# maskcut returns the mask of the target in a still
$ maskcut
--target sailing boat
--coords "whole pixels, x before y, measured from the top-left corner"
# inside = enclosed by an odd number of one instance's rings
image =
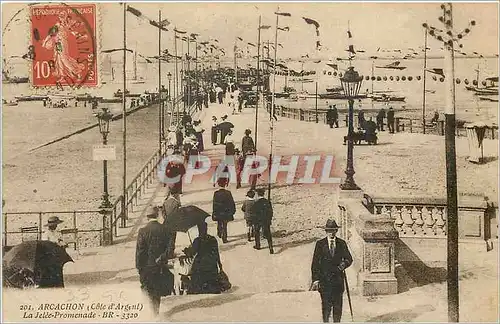
[[[403,70],[407,68],[403,66],[400,66],[400,61],[396,61],[392,63],[384,66],[376,66],[376,68],[390,69]]]
[[[29,81],[29,77],[27,77],[11,76],[10,71],[10,70],[7,66],[7,62],[4,58],[3,63],[4,68],[2,71],[2,83],[10,84],[13,83],[13,84],[28,83]]]
[[[133,69],[133,78],[131,82],[133,84],[144,84],[145,82],[142,78],[138,79],[137,72],[137,54],[138,56],[137,49],[137,42],[136,44],[136,48],[134,52]]]

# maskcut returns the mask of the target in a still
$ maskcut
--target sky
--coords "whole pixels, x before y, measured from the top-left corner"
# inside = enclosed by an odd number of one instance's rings
[[[441,13],[440,3],[371,3],[367,2],[351,3],[265,3],[261,2],[221,3],[157,3],[131,2],[127,4],[139,10],[146,16],[156,20],[160,9],[162,13],[162,18],[171,21],[170,30],[175,26],[179,29],[200,34],[201,41],[216,38],[231,57],[236,36],[244,39],[244,43],[257,43],[257,28],[260,14],[264,25],[271,25],[272,29],[262,30],[261,41],[274,41],[275,12],[278,6],[280,11],[290,13],[292,17],[280,17],[279,27],[291,27],[289,32],[279,32],[277,41],[283,45],[279,50],[279,57],[299,57],[306,54],[326,58],[345,57],[348,44],[347,31],[349,25],[353,36],[352,41],[356,49],[362,49],[371,55],[376,55],[377,48],[388,49],[418,48],[424,44],[424,32],[422,23],[426,22],[438,28],[443,26],[437,19]],[[475,20],[477,24],[463,41],[463,51],[467,53],[478,52],[484,55],[498,55],[498,3],[453,3],[453,9],[455,30],[464,30],[470,20]],[[24,53],[28,45],[29,37],[19,37],[20,32],[29,35],[29,21],[26,16],[4,30],[7,22],[18,9],[26,8],[26,4],[12,3],[2,3],[3,50],[5,55],[17,55]],[[120,3],[100,3],[100,13],[101,49],[122,47],[123,35],[123,14]],[[139,52],[147,56],[156,55],[158,48],[158,34],[156,28],[128,13],[127,18],[127,46],[131,48],[137,47]],[[320,39],[323,46],[319,54],[315,49],[316,34],[314,26],[306,24],[301,17],[308,17],[319,22]],[[174,52],[173,32],[163,32],[162,37],[162,47]],[[432,49],[428,55],[440,55],[441,43],[429,36],[428,46]],[[28,13],[25,9],[21,15]],[[249,49],[256,53],[254,48]]]

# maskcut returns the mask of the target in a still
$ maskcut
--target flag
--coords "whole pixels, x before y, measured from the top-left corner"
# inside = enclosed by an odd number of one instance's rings
[[[170,22],[166,19],[163,20],[159,23],[164,26],[166,26],[170,25]]]
[[[284,31],[288,31],[287,32],[291,29],[288,27],[278,27],[278,30]]]
[[[444,70],[440,68],[433,68],[431,69],[427,69],[425,70],[431,73],[439,75],[444,77],[445,76],[444,74]]]
[[[354,55],[356,53],[354,49],[354,46],[353,45],[349,45],[349,47],[347,51],[353,54]]]
[[[290,13],[282,12],[275,12],[276,15],[290,17],[291,15]]]
[[[198,43],[205,46],[210,42],[207,41],[203,41],[203,42]]]
[[[142,12],[130,6],[127,6],[127,11],[140,18],[142,18]]]
[[[192,39],[196,40],[196,36],[197,37],[200,35],[196,33],[191,33],[190,36]]]
[[[333,68],[333,69],[338,71],[338,65],[337,64],[327,63],[325,64],[327,65]]]
[[[320,26],[318,22],[312,19],[304,17],[302,17],[305,21],[307,24],[311,24],[315,26],[318,29]]]
[[[150,25],[151,25],[155,27],[159,28],[164,31],[168,31],[168,30],[165,26],[161,24],[161,22],[159,23],[153,20],[149,20]]]
[[[174,32],[177,33],[181,34],[185,34],[188,32],[184,31],[181,31],[176,28],[174,28]]]
[[[268,29],[272,26],[268,25],[263,25],[258,28],[262,29]]]
[[[244,40],[240,37],[237,37],[238,40],[242,41]]]
[[[123,51],[124,49],[125,48],[113,48],[115,49],[103,50],[100,52],[105,53],[110,53],[118,51]],[[133,50],[126,48],[128,49],[125,49],[127,51],[133,53]]]
[[[248,43],[248,45],[255,47],[256,45],[252,43]]]
[[[348,29],[348,38],[352,38],[352,34]]]
[[[283,45],[282,44],[278,44],[279,47],[283,48]]]

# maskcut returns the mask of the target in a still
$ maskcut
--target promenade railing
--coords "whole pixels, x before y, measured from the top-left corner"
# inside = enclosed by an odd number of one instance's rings
[[[58,216],[63,222],[59,227],[62,233],[66,237],[78,247],[112,244],[114,238],[118,235],[117,230],[118,226],[127,228],[128,210],[132,211],[146,192],[147,186],[153,183],[156,176],[159,164],[166,155],[167,148],[166,143],[162,143],[161,147],[152,154],[130,182],[125,191],[125,197],[123,195],[118,196],[109,209],[61,211],[37,211],[3,212],[3,240],[4,246],[11,246],[29,239],[41,239],[45,224],[50,216]],[[171,108],[182,104],[184,98],[180,97],[172,101]],[[178,113],[174,110],[175,117],[180,122],[183,111],[182,106]],[[187,113],[192,115],[196,111],[195,104],[186,109]]]
[[[327,109],[318,109],[317,114],[314,108],[309,109],[293,108],[282,106],[276,106],[276,110],[275,113],[277,117],[282,117],[311,122],[316,122],[316,118],[318,119],[318,123],[327,124],[326,115]],[[403,117],[395,117],[395,131],[398,132],[423,133],[423,129],[422,120]],[[425,126],[426,134],[431,134],[444,136],[444,121],[440,120],[435,123],[431,124]],[[485,139],[498,139],[498,126],[487,127],[485,134]],[[462,125],[458,124],[456,128],[456,136],[467,136],[466,128]],[[339,122],[347,127],[348,120],[347,113],[343,114],[339,112]],[[387,127],[387,119],[384,119],[384,126]],[[355,125],[357,128],[357,118],[355,118]],[[267,111],[269,112],[269,107],[267,107]]]

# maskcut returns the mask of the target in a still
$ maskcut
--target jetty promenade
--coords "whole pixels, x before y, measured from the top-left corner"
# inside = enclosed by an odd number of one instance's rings
[[[237,206],[235,221],[229,224],[229,244],[219,244],[223,266],[234,286],[229,292],[218,295],[171,296],[163,298],[160,311],[160,321],[284,321],[319,322],[321,318],[319,293],[307,291],[310,283],[310,264],[315,241],[325,233],[316,227],[323,225],[326,219],[337,216],[335,184],[279,186],[271,191],[276,216],[272,226],[276,255],[269,255],[264,242],[262,251],[255,251],[246,239],[246,228],[240,208],[246,192],[245,187],[237,190],[231,187]],[[366,191],[375,193],[382,188],[385,195],[442,195],[444,191],[444,146],[442,137],[431,135],[381,133],[378,146],[355,146],[356,182]],[[146,223],[144,208],[149,204],[161,204],[166,192],[161,184],[153,181],[129,217],[128,228],[120,229],[114,245],[80,250],[78,254],[72,251],[75,261],[64,266],[66,289],[50,296],[55,299],[88,294],[95,297],[106,296],[123,302],[134,303],[142,301],[139,280],[135,265],[135,242],[137,230]],[[421,286],[416,278],[408,278],[407,290],[396,295],[382,296],[362,296],[356,285],[356,275],[350,268],[348,274],[351,290],[355,321],[446,321],[446,284],[440,279]],[[471,252],[461,249],[460,266],[461,320],[466,321],[493,321],[497,318],[498,302],[493,296],[498,296],[496,277],[498,260],[495,251]],[[336,168],[341,171],[345,165],[345,147],[341,144],[347,128],[330,129],[325,125],[280,118],[275,124],[275,154],[334,154],[336,161]],[[467,154],[465,143],[458,138],[459,192],[463,194],[486,193],[496,198],[495,180],[487,177],[496,166],[496,161],[480,166],[468,165],[464,158]],[[254,109],[244,109],[241,114],[233,115],[226,105],[212,104],[197,116],[205,129],[205,154],[212,158],[220,158],[224,153],[223,145],[213,146],[208,139],[212,114],[218,117],[227,114],[234,125],[235,139],[239,140],[246,128],[254,129]],[[185,184],[181,201],[183,205],[193,204],[211,213],[213,189],[211,183]],[[263,108],[259,110],[258,153],[264,156],[269,153],[269,137],[268,116]],[[5,291],[5,307],[23,297],[25,293]],[[485,141],[485,156],[497,156],[496,141]],[[190,243],[187,235],[179,233],[176,247],[178,251]],[[346,299],[343,318],[346,322],[351,317]],[[31,300],[44,299],[39,291],[30,295]],[[215,234],[216,224],[209,220],[209,233]],[[142,312],[138,320],[149,320],[147,312]],[[193,228],[192,239],[198,234]]]

